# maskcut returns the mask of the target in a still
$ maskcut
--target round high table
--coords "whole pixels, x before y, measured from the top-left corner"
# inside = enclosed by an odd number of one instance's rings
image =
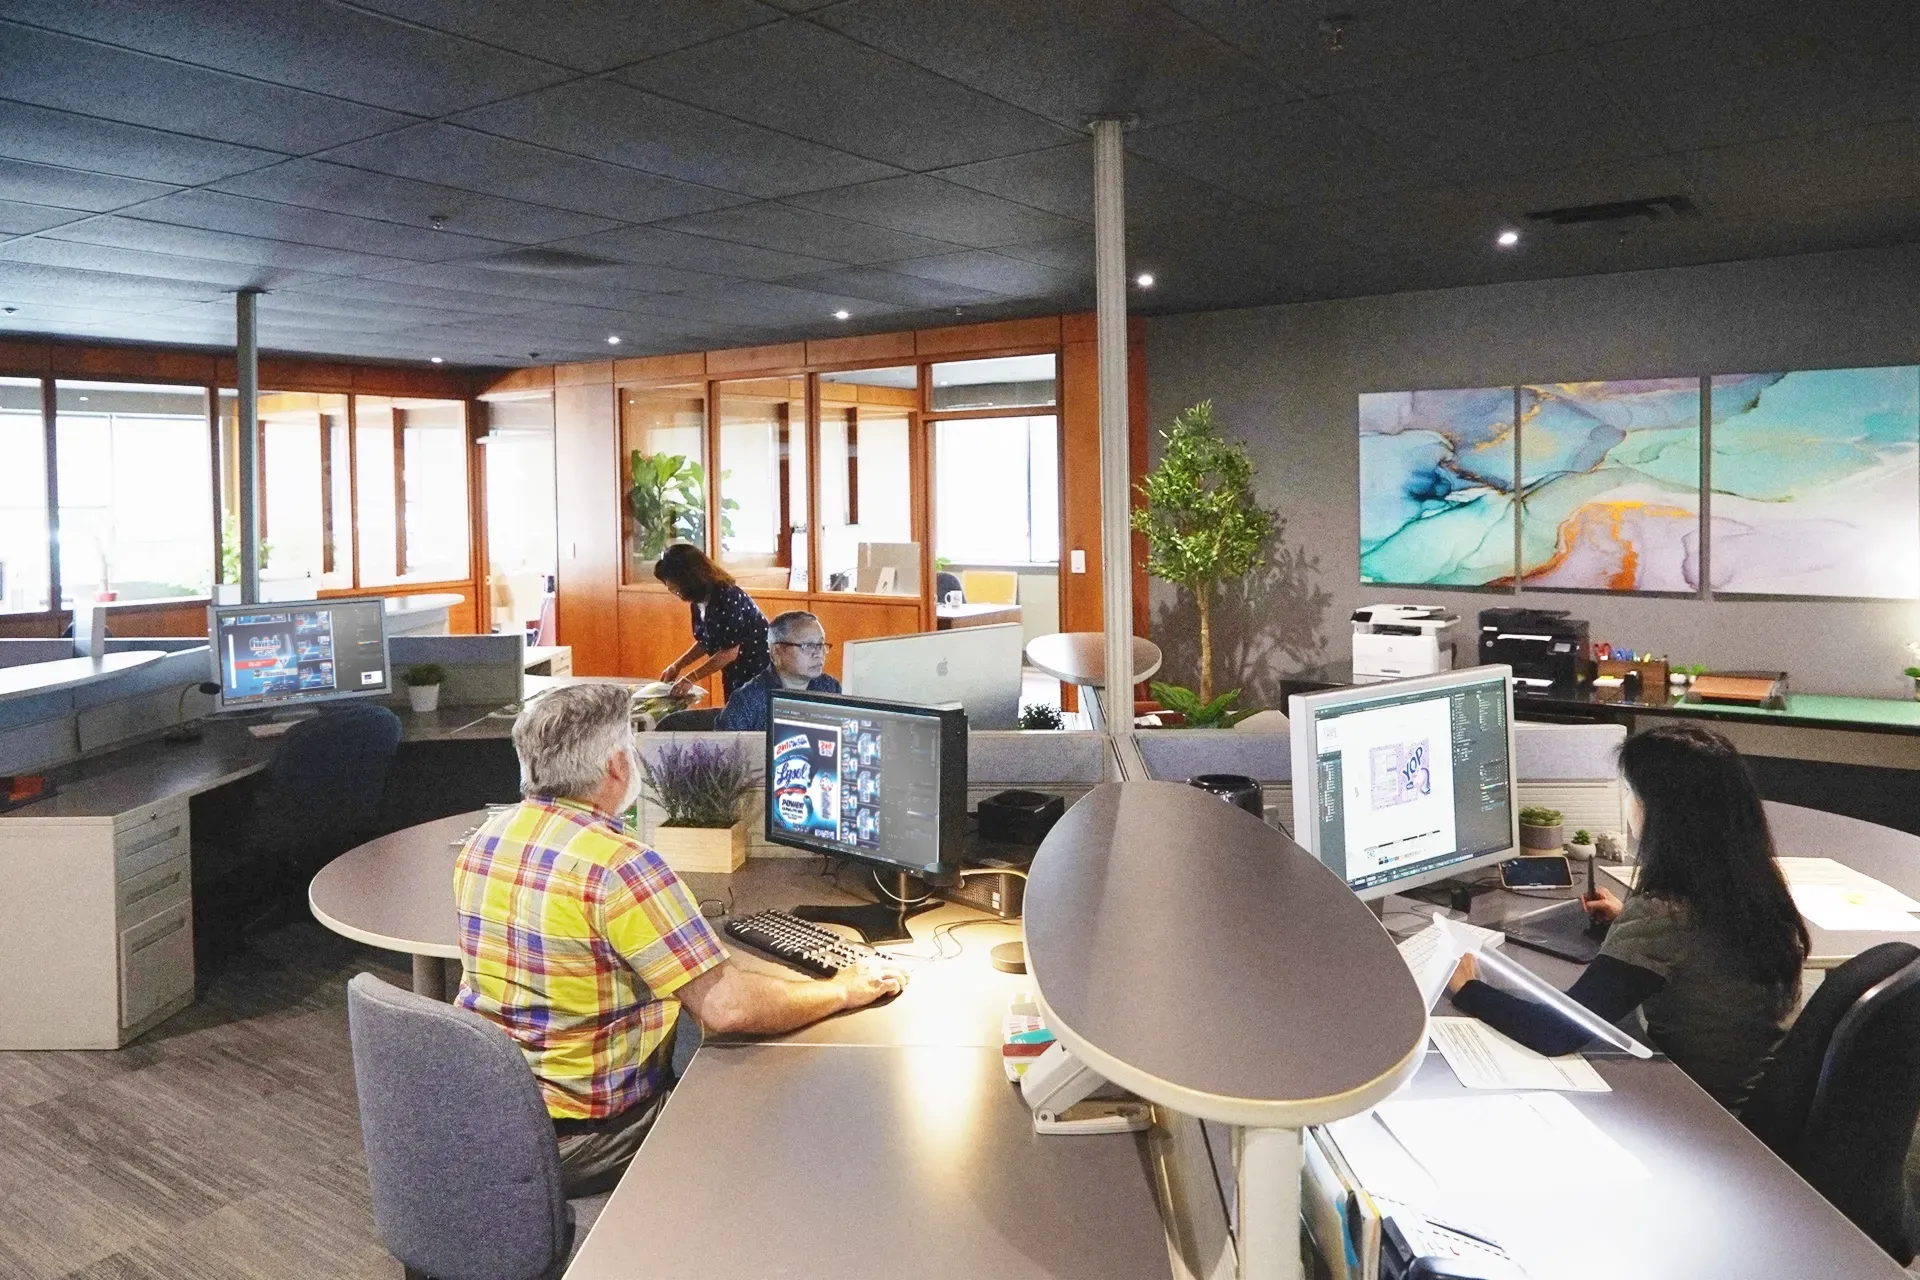
[[[1025,646],[1025,657],[1037,670],[1080,689],[1093,729],[1105,729],[1104,715],[1098,694],[1105,682],[1105,635],[1099,632],[1057,633],[1036,637]],[[1163,660],[1162,652],[1154,642],[1135,636],[1132,643],[1135,682],[1145,681],[1158,672]],[[1122,726],[1132,725],[1131,706],[1122,715]]]
[[[413,990],[434,999],[450,999],[458,986],[460,953],[452,887],[454,863],[464,834],[484,821],[487,811],[481,810],[430,821],[383,836],[348,851],[320,870],[309,887],[309,906],[317,920],[339,934],[374,947],[411,955],[413,963]]]

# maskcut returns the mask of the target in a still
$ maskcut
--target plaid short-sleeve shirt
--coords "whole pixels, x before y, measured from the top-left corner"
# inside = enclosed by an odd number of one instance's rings
[[[454,871],[463,971],[458,1002],[503,1027],[525,1053],[554,1118],[599,1119],[615,1115],[650,1098],[662,1086],[660,1054],[681,1008],[671,993],[724,961],[725,951],[688,890],[661,858],[627,833],[621,821],[572,800],[532,799],[489,818],[460,850]]]

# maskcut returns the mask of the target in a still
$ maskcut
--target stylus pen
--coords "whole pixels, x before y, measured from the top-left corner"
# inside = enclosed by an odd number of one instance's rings
[[[1590,899],[1594,897],[1597,891],[1596,882],[1596,857],[1590,853],[1586,860],[1587,878],[1587,885],[1586,896]]]

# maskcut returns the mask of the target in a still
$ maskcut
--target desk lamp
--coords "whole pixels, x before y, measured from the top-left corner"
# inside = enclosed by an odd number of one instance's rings
[[[175,723],[164,732],[163,740],[172,744],[182,744],[200,740],[203,735],[203,726],[199,721],[187,722],[184,718],[184,700],[189,692],[196,690],[205,695],[214,695],[220,693],[220,686],[210,680],[182,686],[177,702]]]

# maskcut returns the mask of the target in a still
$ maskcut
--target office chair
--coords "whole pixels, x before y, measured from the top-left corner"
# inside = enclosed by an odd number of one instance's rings
[[[655,724],[655,732],[680,732],[715,731],[721,708],[691,708],[670,712],[662,716]]]
[[[1017,603],[1018,591],[1018,575],[1011,571],[977,570],[962,570],[961,579],[965,599],[970,602],[990,603],[1011,605]]]
[[[936,573],[936,603],[945,603],[952,592],[961,592],[963,603],[966,598],[960,576],[948,571],[941,570]]]
[[[347,985],[350,1040],[375,1223],[383,1242],[412,1280],[546,1280],[562,1271],[611,1194],[566,1200],[553,1125],[523,1053],[500,1028],[468,1010],[398,989],[365,972]]]
[[[1893,941],[1869,949],[1829,973],[1787,1035],[1741,1115],[1748,1128],[1903,1266],[1915,1254],[1903,1165],[1920,1116],[1920,948]]]

